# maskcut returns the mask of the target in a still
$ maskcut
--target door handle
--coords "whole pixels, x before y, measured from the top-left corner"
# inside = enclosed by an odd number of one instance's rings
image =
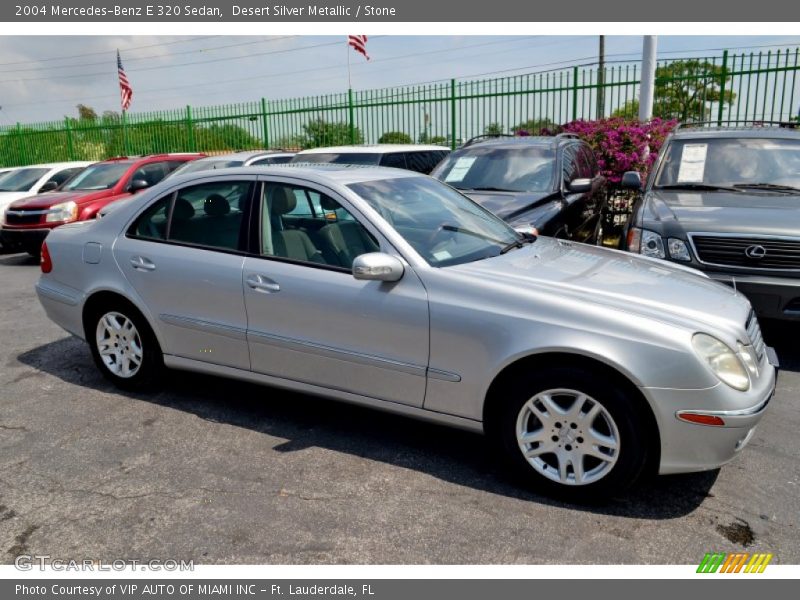
[[[245,280],[248,286],[258,292],[265,293],[273,293],[281,291],[278,283],[267,277],[260,275],[251,275]]]
[[[156,269],[156,266],[153,262],[146,258],[141,256],[135,256],[130,259],[130,263],[133,268],[138,270],[147,271],[152,271]]]

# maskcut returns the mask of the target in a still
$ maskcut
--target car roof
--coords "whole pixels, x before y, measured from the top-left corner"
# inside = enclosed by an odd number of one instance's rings
[[[240,160],[245,161],[252,158],[264,156],[285,155],[293,155],[294,153],[281,150],[243,150],[234,152],[222,154],[205,156],[196,160],[199,162],[211,162],[221,160]]]
[[[176,182],[189,182],[195,179],[231,175],[248,175],[296,177],[319,183],[334,183],[342,185],[346,185],[368,181],[407,178],[412,177],[428,177],[419,173],[402,169],[364,165],[304,163],[287,163],[278,165],[233,167],[206,171],[199,171],[183,175],[177,175],[169,180]]]
[[[497,136],[480,136],[470,139],[462,146],[458,150],[489,146],[497,148],[510,149],[518,148],[521,146],[553,147],[563,143],[580,141],[580,138],[574,134],[561,134],[553,136],[509,136],[505,135]]]
[[[62,162],[46,163],[26,165],[18,167],[13,167],[13,169],[23,169],[32,168],[53,170],[54,169],[60,169],[74,167],[84,167],[93,164],[97,161],[70,161],[66,162]]]
[[[122,156],[109,158],[98,162],[98,164],[102,163],[139,164],[171,159],[176,160],[183,158],[190,160],[198,159],[206,156],[200,153],[169,153],[167,154],[159,154],[140,156]]]
[[[769,138],[800,139],[800,131],[789,124],[785,126],[768,124],[769,125],[755,125],[695,126],[681,126],[672,133],[672,139],[725,138]]]
[[[449,151],[449,148],[443,146],[415,144],[372,144],[370,145],[352,145],[325,147],[309,149],[297,153],[297,155],[328,153],[370,153],[379,154],[393,152],[432,151]]]

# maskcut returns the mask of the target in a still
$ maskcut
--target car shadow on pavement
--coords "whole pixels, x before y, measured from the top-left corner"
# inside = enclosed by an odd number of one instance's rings
[[[0,265],[5,266],[23,266],[25,267],[38,266],[40,261],[39,258],[33,257],[26,253],[22,254],[17,253],[15,254],[5,254],[0,249]]]
[[[278,452],[298,452],[310,447],[318,447],[425,473],[442,480],[489,493],[556,506],[575,506],[535,494],[518,485],[500,472],[485,439],[480,435],[365,408],[288,391],[210,376],[174,371],[168,372],[163,391],[150,394],[121,392],[104,379],[94,366],[87,345],[73,336],[26,351],[16,358],[20,363],[59,378],[67,383],[183,411],[211,422],[224,423],[288,440],[273,449]],[[692,513],[709,496],[718,474],[719,470],[695,474],[649,477],[621,497],[602,505],[580,506],[581,510],[607,515],[646,519],[673,519]]]

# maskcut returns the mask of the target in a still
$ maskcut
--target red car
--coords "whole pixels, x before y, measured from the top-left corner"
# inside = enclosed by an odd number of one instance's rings
[[[9,205],[5,212],[0,234],[3,247],[18,248],[36,257],[40,254],[41,244],[51,229],[69,222],[93,219],[101,208],[112,202],[126,198],[161,181],[165,176],[182,164],[205,155],[189,153],[152,155],[143,157],[119,157],[96,163],[83,170],[67,181],[56,191],[39,194],[18,200]]]

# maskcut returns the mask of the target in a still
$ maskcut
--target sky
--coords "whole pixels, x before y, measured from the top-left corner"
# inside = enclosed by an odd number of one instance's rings
[[[371,61],[347,48],[344,36],[1,36],[0,43],[0,125],[60,120],[67,116],[77,116],[76,104],[90,105],[99,114],[106,110],[120,111],[116,65],[116,49],[120,51],[123,64],[134,91],[131,113],[175,108],[246,102],[261,98],[278,99],[343,92],[348,88],[348,55],[350,62],[350,80],[354,89],[372,89],[456,78],[467,79],[530,73],[597,61],[598,35],[571,36],[370,36],[367,46]],[[800,36],[658,36],[659,59],[721,55],[723,49],[776,51],[800,46]],[[606,36],[605,47],[607,61],[635,60],[641,56],[642,36]]]

